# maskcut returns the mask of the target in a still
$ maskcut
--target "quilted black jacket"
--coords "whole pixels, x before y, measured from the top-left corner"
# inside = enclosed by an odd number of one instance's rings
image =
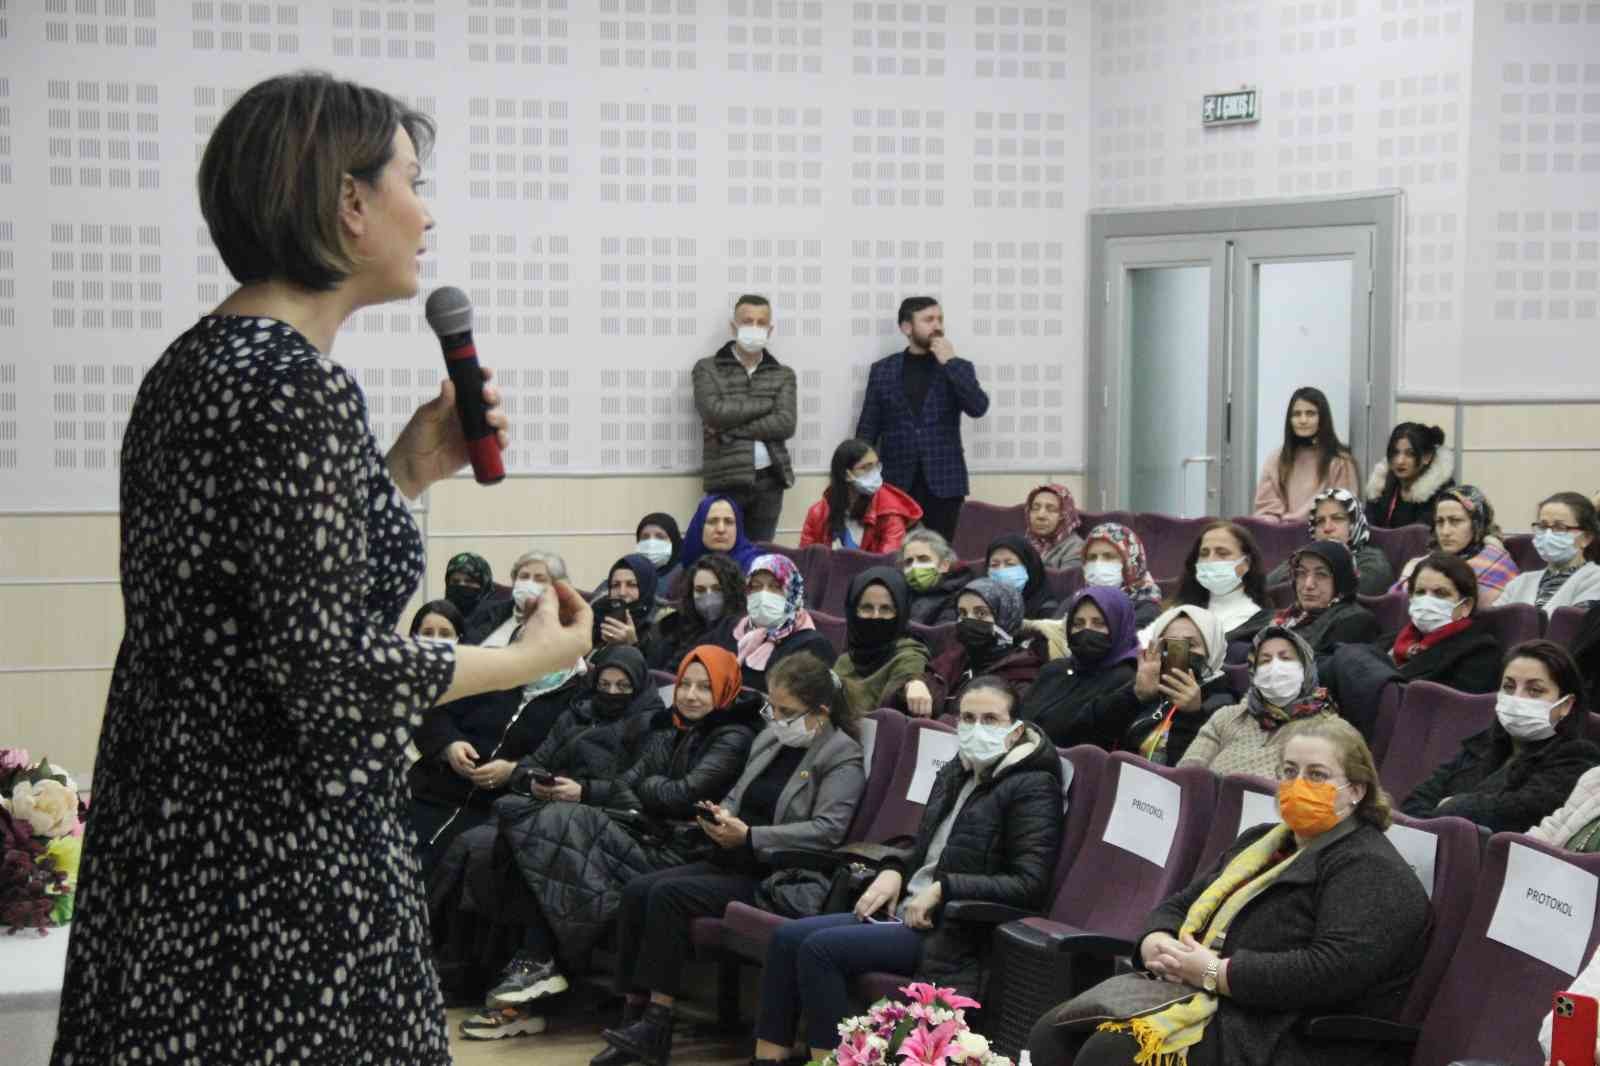
[[[693,819],[696,804],[702,800],[721,801],[740,777],[755,735],[765,726],[759,714],[765,699],[758,693],[743,690],[728,709],[713,712],[684,732],[670,725],[670,710],[661,715],[666,728],[655,728],[638,761],[615,781],[608,807],[639,811],[655,818],[675,821]]]

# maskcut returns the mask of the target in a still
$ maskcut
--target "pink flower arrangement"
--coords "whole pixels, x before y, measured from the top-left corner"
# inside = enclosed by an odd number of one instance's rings
[[[986,1038],[968,1029],[964,1011],[980,1007],[978,1002],[953,990],[918,982],[902,987],[905,1003],[882,998],[866,1014],[847,1019],[838,1026],[841,1041],[837,1049],[823,1060],[823,1066],[1012,1066],[1011,1059],[991,1053]]]

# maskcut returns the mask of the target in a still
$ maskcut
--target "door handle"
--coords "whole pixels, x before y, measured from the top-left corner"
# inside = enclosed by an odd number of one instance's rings
[[[1209,455],[1202,455],[1200,456],[1193,456],[1185,458],[1181,461],[1181,465],[1186,469],[1188,465],[1197,463],[1204,464],[1209,464],[1217,461],[1217,457]]]
[[[1217,457],[1213,455],[1201,455],[1187,457],[1181,460],[1183,491],[1183,517],[1189,517],[1188,498],[1188,482],[1187,473],[1188,467],[1192,464],[1208,465],[1217,461]]]

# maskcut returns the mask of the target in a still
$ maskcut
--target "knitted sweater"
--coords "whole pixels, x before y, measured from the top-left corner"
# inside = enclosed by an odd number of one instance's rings
[[[1247,703],[1241,702],[1219,710],[1208,719],[1188,748],[1179,766],[1198,766],[1207,768],[1220,776],[1235,773],[1242,773],[1271,778],[1276,775],[1281,759],[1283,728],[1270,732],[1263,730],[1249,712]],[[1330,712],[1322,713],[1332,718]]]

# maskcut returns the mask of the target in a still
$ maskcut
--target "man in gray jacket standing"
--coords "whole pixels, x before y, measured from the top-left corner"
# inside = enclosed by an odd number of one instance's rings
[[[772,311],[769,301],[758,295],[739,296],[730,325],[733,338],[715,354],[698,361],[693,370],[694,402],[703,424],[703,487],[706,494],[719,493],[732,498],[744,514],[746,536],[757,543],[775,538],[784,492],[795,480],[786,442],[796,431],[796,378],[793,370],[780,364],[765,348],[771,333]]]

